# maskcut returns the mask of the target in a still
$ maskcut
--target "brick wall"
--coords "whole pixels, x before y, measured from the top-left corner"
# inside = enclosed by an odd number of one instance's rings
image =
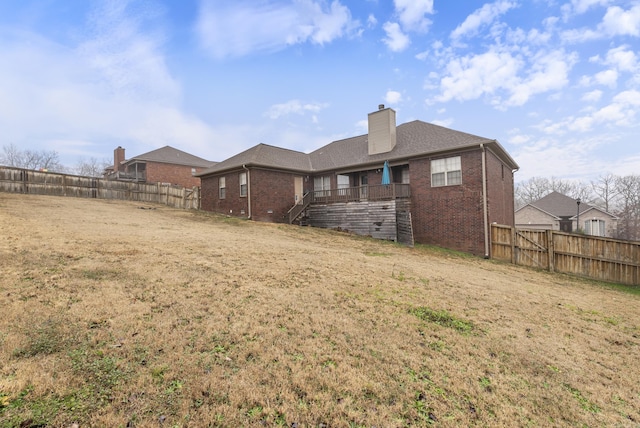
[[[504,225],[514,226],[515,222],[514,193],[514,179],[512,170],[507,166],[491,151],[487,149],[486,153],[487,171],[487,183],[488,205],[489,223],[496,223]]]
[[[484,241],[485,237],[482,186],[482,152],[480,148],[461,153],[462,185],[431,187],[430,160],[443,157],[428,158],[410,162],[410,178],[412,199],[412,218],[416,242],[436,245],[484,256],[485,248]],[[487,208],[489,225],[494,222],[514,226],[514,183],[512,170],[490,151],[486,150],[487,182]],[[453,154],[446,157],[459,155]]]
[[[200,178],[192,175],[192,167],[190,166],[162,163],[148,162],[146,164],[146,181],[152,183],[159,182],[164,183],[168,183],[185,187],[201,186]],[[195,168],[197,173],[205,169],[203,168]]]
[[[295,203],[295,187],[294,180],[295,174],[290,173],[273,171],[258,169],[252,169],[250,173],[251,175],[251,189],[252,219],[259,221],[264,221],[280,223],[283,222],[288,222],[288,216],[285,220],[285,216]],[[303,177],[303,189],[309,187],[309,182],[305,182]]]
[[[484,255],[484,238],[482,192],[482,174],[480,150],[461,153],[462,185],[431,187],[430,162],[432,158],[410,161],[410,174],[412,218],[415,242],[435,245],[467,252],[478,255]]]
[[[201,208],[205,210],[233,216],[244,217],[248,216],[248,197],[240,197],[239,174],[244,170],[237,170],[214,176],[209,176],[201,178],[201,190],[202,194],[201,198]],[[225,177],[226,194],[224,199],[219,199],[219,178],[223,176]]]
[[[285,216],[295,202],[294,174],[290,173],[264,170],[260,169],[251,169],[249,173],[250,183],[251,216],[253,220],[279,223],[289,221]],[[201,186],[202,194],[202,209],[229,215],[245,217],[249,216],[248,203],[248,197],[240,197],[239,174],[247,171],[241,170],[236,170],[219,175],[225,177],[226,191],[225,199],[219,199],[219,176],[215,176],[203,177]],[[309,189],[309,182],[303,182],[304,188]]]

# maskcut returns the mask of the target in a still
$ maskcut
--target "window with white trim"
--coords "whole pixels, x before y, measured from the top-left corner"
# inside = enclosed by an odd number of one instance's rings
[[[598,236],[605,237],[605,221],[600,219],[592,219],[584,221],[584,230],[587,235]]]
[[[338,195],[347,195],[349,190],[348,189],[350,186],[350,180],[348,175],[344,175],[338,174],[337,177],[337,181]]]
[[[337,185],[338,189],[341,189],[350,187],[350,180],[348,175],[344,175],[338,174],[337,177]]]
[[[330,176],[320,176],[314,178],[314,190],[315,196],[329,196],[330,192],[330,187],[331,183]]]
[[[457,185],[461,185],[461,159],[459,155],[455,157],[452,157],[443,159],[431,160],[431,186],[435,187]]]
[[[219,180],[219,199],[225,199],[226,195],[226,177],[220,177]]]
[[[246,197],[247,195],[247,172],[243,172],[239,174],[240,193],[240,197]]]

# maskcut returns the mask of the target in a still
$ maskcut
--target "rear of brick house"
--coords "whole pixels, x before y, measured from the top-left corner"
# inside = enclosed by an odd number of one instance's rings
[[[306,225],[345,229],[357,233],[395,240],[397,235],[379,232],[380,224],[405,211],[410,213],[410,224],[415,242],[459,250],[478,255],[489,256],[490,223],[514,225],[514,173],[519,167],[497,141],[457,131],[416,120],[396,127],[394,110],[382,107],[369,115],[369,134],[333,142],[309,154],[262,144],[255,146],[200,173],[202,196],[201,208],[205,210],[267,222],[287,222],[303,220]],[[390,168],[392,183],[386,186],[382,184],[382,172],[386,160]]]
[[[204,159],[174,148],[169,145],[128,159],[125,158],[125,149],[119,145],[114,151],[114,165],[105,170],[104,177],[108,179],[149,183],[162,183],[181,186],[189,188],[199,186],[201,180],[195,175],[216,164],[216,162],[210,161]]]

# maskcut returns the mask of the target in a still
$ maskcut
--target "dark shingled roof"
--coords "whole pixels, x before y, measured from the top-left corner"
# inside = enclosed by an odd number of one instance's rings
[[[288,170],[307,172],[311,170],[311,166],[308,154],[292,150],[285,149],[261,143],[234,156],[216,164],[215,166],[197,175],[201,176],[209,173],[239,168],[245,166],[256,166],[269,167]]]
[[[183,165],[194,167],[210,168],[216,164],[216,162],[206,160],[169,146],[166,146],[128,159],[124,162],[128,163],[132,161],[145,161]]]
[[[560,193],[553,191],[553,192],[536,201],[530,203],[529,205],[533,206],[550,214],[560,217],[569,217],[576,216],[578,211],[577,200]],[[590,210],[592,208],[588,203],[581,202],[580,206],[579,206],[581,214],[586,211]]]
[[[381,164],[386,160],[391,162],[474,147],[484,144],[513,169],[518,169],[518,165],[497,141],[496,141],[417,120],[396,126],[396,146],[390,152],[372,155],[368,155],[368,134],[335,141],[308,154],[267,145],[260,144],[222,162],[196,176],[203,176],[245,166],[257,166],[305,172],[309,173],[360,167],[369,164]]]

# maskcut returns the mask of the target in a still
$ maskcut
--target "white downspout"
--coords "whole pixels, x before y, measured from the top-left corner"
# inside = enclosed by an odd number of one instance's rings
[[[480,147],[482,151],[482,182],[483,204],[483,210],[484,232],[484,239],[485,259],[488,259],[490,255],[489,252],[489,233],[488,216],[487,193],[487,185],[486,162],[486,151],[483,143],[481,143]]]
[[[252,217],[251,204],[251,200],[250,171],[246,166],[244,163],[242,166],[247,172],[247,192],[248,212],[248,217],[246,218],[251,219]]]

